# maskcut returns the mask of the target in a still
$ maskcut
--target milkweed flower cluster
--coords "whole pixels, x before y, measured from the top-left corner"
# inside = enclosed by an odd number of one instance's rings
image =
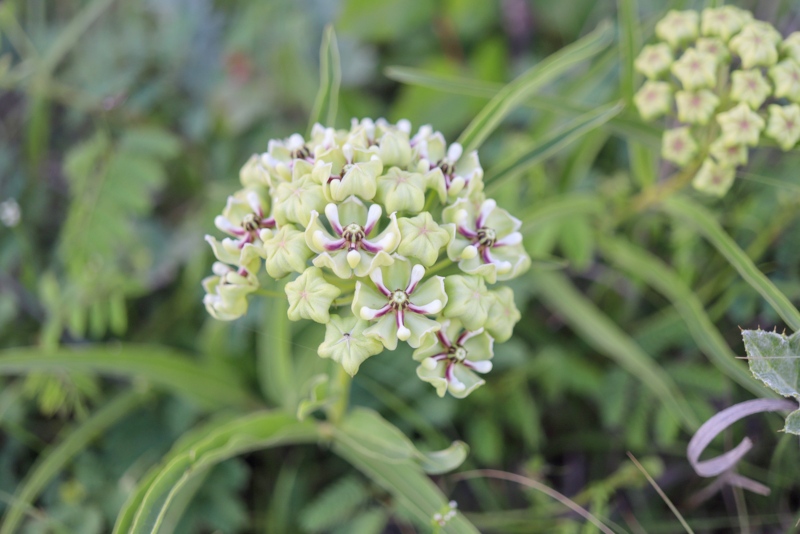
[[[754,19],[750,12],[731,6],[697,10],[671,11],[656,25],[657,43],[645,46],[633,66],[647,78],[633,100],[641,116],[648,121],[668,116],[667,127],[662,139],[662,157],[680,168],[700,164],[692,184],[696,189],[722,197],[732,185],[737,167],[747,163],[748,149],[762,142],[762,134],[772,139],[785,151],[794,148],[800,137],[800,31],[785,38],[769,23]]]
[[[458,143],[447,144],[442,134],[425,125],[412,135],[409,121],[354,120],[349,131],[315,125],[308,139],[296,134],[284,140],[271,140],[266,153],[253,155],[240,171],[241,190],[232,194],[214,224],[227,238],[206,237],[218,261],[213,266],[214,275],[203,280],[207,312],[219,320],[231,320],[246,314],[249,296],[258,291],[261,264],[272,279],[289,279],[285,286],[290,320],[310,320],[326,325],[326,334],[317,354],[334,360],[353,376],[365,359],[387,350],[394,351],[402,341],[414,349],[418,377],[432,384],[441,397],[447,392],[462,399],[485,381],[480,377],[492,369],[493,343],[507,341],[520,317],[511,288],[494,285],[518,276],[530,267],[530,259],[522,245],[520,222],[483,193],[483,172],[476,152],[465,153]]]

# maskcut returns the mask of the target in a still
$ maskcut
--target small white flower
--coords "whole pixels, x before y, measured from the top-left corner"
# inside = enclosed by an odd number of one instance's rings
[[[755,146],[758,142],[761,130],[765,127],[765,121],[745,103],[740,103],[739,105],[726,112],[717,115],[717,120],[722,130],[722,136],[727,144],[732,145],[741,144]]]
[[[676,93],[676,100],[678,112],[678,119],[682,122],[702,125],[707,124],[719,103],[719,99],[715,94],[708,90],[700,90],[698,91],[680,91]]]
[[[670,10],[667,15],[656,24],[655,32],[658,37],[669,43],[670,47],[677,48],[682,44],[694,39],[698,36],[699,14],[695,11],[689,10],[682,11]]]
[[[643,119],[650,120],[657,118],[664,115],[670,111],[672,100],[672,89],[670,84],[666,82],[654,81],[646,81],[634,97],[634,103]]]
[[[800,65],[794,59],[786,59],[769,69],[769,74],[775,84],[775,97],[780,98],[784,97],[794,102],[800,102]]]
[[[14,198],[10,198],[0,203],[0,221],[5,226],[10,228],[18,225],[21,218],[21,210],[19,205]]]
[[[644,75],[649,79],[656,79],[668,71],[674,60],[672,51],[668,45],[664,43],[645,46],[634,62],[634,66],[636,70]]]
[[[698,147],[697,143],[692,136],[688,127],[681,127],[665,131],[662,141],[662,157],[682,167],[688,164],[694,158],[698,151]]]
[[[709,87],[713,87],[716,83],[716,78],[717,62],[715,57],[709,54],[701,52],[691,47],[672,65],[671,70],[674,75],[680,80],[685,89],[697,89]]]
[[[737,102],[743,102],[747,104],[753,109],[758,109],[761,105],[772,92],[772,87],[757,68],[752,70],[737,70],[732,73],[732,79],[731,98]]]
[[[735,176],[735,168],[733,167],[716,163],[708,157],[703,163],[700,169],[693,179],[693,185],[695,189],[715,196],[722,197],[730,188],[733,183]]]
[[[800,138],[800,107],[796,104],[792,104],[785,106],[773,105],[769,106],[769,119],[766,131],[767,135],[777,141],[783,150],[787,151],[793,148],[797,143]]]

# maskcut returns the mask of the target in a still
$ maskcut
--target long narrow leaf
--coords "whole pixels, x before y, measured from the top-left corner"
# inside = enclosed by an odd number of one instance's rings
[[[667,373],[662,369],[618,326],[590,301],[579,292],[562,273],[541,271],[536,274],[536,288],[548,307],[557,313],[586,341],[596,349],[611,358],[634,375],[658,397],[687,430],[692,431],[699,426],[698,420]]]
[[[205,437],[156,468],[154,476],[147,476],[144,481],[146,486],[137,490],[121,512],[114,529],[114,534],[157,534],[174,499],[185,485],[196,475],[227,459],[252,451],[281,445],[311,443],[320,439],[319,427],[311,421],[299,422],[294,416],[281,412],[263,412],[245,416],[231,422],[225,422],[210,430]]]
[[[352,440],[340,440],[334,439],[333,451],[350,463],[365,475],[394,496],[397,500],[417,521],[422,526],[429,526],[434,515],[447,505],[448,500],[415,462],[408,460],[392,463],[384,461],[375,455],[367,454],[358,448],[352,447]],[[442,529],[442,533],[455,534],[475,534],[479,532],[460,512]]]
[[[487,173],[486,182],[491,184],[487,189],[487,193],[491,193],[506,179],[557,152],[589,131],[604,124],[620,113],[623,107],[619,102],[603,106],[575,118],[536,143],[518,156],[504,163],[498,168],[492,169]]]
[[[723,229],[713,216],[703,207],[685,198],[671,197],[662,204],[661,208],[675,219],[689,223],[699,230],[739,273],[748,284],[760,294],[795,332],[800,330],[800,313],[784,294],[761,272],[747,255]]]
[[[484,98],[492,98],[502,89],[502,85],[468,78],[428,72],[412,68],[392,66],[385,70],[386,76],[396,81],[451,93]],[[662,132],[659,128],[645,123],[630,113],[625,112],[611,119],[607,125],[609,129],[620,136],[636,138],[649,145],[659,148]],[[534,95],[525,99],[523,105],[533,109],[546,111],[568,116],[576,116],[590,112],[594,107],[576,103],[558,96],[546,95]]]
[[[720,371],[759,397],[774,396],[774,393],[754,379],[745,366],[739,365],[733,352],[706,313],[701,302],[695,294],[680,278],[676,273],[660,260],[648,252],[620,239],[607,238],[600,241],[600,248],[607,259],[632,275],[641,279],[669,299],[686,324],[688,329],[700,348]]]
[[[534,92],[553,79],[575,65],[592,57],[604,49],[611,41],[611,26],[604,23],[590,34],[546,58],[500,90],[471,122],[458,139],[467,153],[478,148],[482,143],[496,128],[508,114]]]
[[[549,198],[545,201],[541,207],[534,207],[523,216],[522,221],[522,231],[527,232],[539,225],[545,224],[551,221],[582,214],[589,214],[599,212],[603,210],[603,201],[595,195],[580,193],[571,193],[562,196]]]
[[[60,369],[95,373],[125,377],[142,377],[156,386],[169,392],[184,396],[207,407],[231,406],[243,406],[256,403],[248,394],[246,388],[233,377],[219,369],[211,370],[196,363],[184,355],[172,349],[155,345],[96,345],[77,348],[62,347],[53,349],[34,347],[8,349],[0,351],[0,375],[16,375],[39,371],[51,371]]]
[[[41,454],[37,462],[29,471],[13,497],[0,530],[0,534],[11,534],[15,533],[27,509],[31,507],[43,490],[64,468],[71,459],[101,434],[151,397],[149,391],[130,390],[113,399],[68,434],[63,441]]]
[[[328,25],[324,32],[320,49],[320,85],[310,117],[309,126],[309,133],[315,123],[322,122],[327,126],[334,126],[337,111],[341,76],[340,58],[337,41],[333,27]]]

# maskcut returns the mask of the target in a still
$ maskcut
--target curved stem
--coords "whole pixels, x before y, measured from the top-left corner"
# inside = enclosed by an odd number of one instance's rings
[[[425,274],[428,276],[435,274],[441,271],[454,264],[447,256],[426,270]]]
[[[337,364],[335,368],[333,379],[333,394],[337,397],[332,406],[328,410],[328,418],[334,425],[339,423],[347,410],[349,399],[350,389],[352,378],[345,370],[342,366]]]

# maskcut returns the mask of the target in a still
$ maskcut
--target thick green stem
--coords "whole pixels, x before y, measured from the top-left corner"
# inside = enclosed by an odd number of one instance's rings
[[[333,390],[332,392],[336,399],[332,406],[328,410],[328,419],[335,425],[339,423],[347,410],[349,399],[350,389],[352,378],[341,365],[336,365],[333,374]]]

